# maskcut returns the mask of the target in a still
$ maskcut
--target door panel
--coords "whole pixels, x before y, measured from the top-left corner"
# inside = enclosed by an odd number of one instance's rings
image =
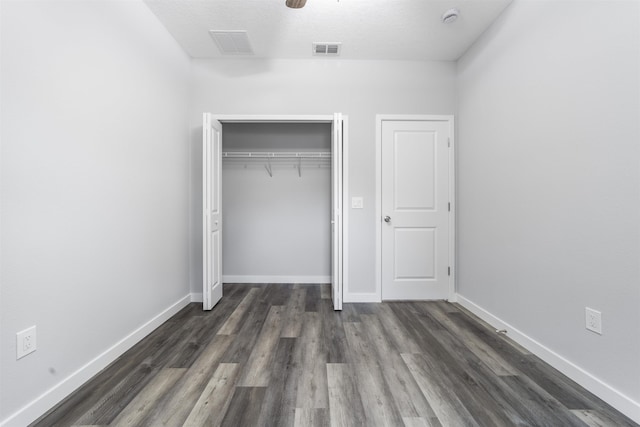
[[[222,227],[221,204],[221,138],[222,128],[220,123],[212,118],[209,113],[204,113],[203,118],[203,310],[211,310],[222,297],[221,250],[221,235]]]
[[[343,286],[343,210],[342,204],[343,196],[343,164],[342,160],[343,148],[343,121],[341,113],[336,113],[333,120],[332,151],[332,261],[332,298],[334,310],[342,310]]]
[[[402,228],[396,227],[394,243],[396,253],[395,257],[394,280],[420,280],[433,279],[435,276],[435,228]]]
[[[435,179],[434,174],[435,154],[435,134],[427,132],[398,132],[393,142],[394,146],[394,166],[393,171],[395,178],[394,199],[395,210],[433,209],[435,202]],[[420,186],[414,185],[418,182],[424,184]]]
[[[449,287],[448,267],[449,263],[449,150],[448,145],[449,121],[396,121],[384,120],[382,126],[382,299],[443,299],[448,297]]]

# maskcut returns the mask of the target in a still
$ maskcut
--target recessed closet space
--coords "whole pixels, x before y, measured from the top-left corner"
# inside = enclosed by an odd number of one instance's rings
[[[329,283],[331,274],[331,146],[332,130],[331,123],[224,123],[222,137],[222,213],[224,225],[222,239],[223,283]]]

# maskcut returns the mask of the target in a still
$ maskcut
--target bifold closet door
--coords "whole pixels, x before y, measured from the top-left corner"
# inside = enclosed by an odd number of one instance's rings
[[[332,236],[332,297],[334,310],[342,310],[343,288],[343,177],[343,121],[341,113],[335,113],[332,126]]]
[[[222,127],[221,123],[211,117],[211,113],[203,113],[203,120],[203,310],[211,310],[222,297],[222,270],[221,253],[222,244],[221,187]]]

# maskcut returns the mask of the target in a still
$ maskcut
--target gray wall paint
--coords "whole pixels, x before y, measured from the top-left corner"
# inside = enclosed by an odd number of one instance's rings
[[[489,31],[458,63],[459,88],[458,191],[458,287],[459,293],[629,397],[640,403],[640,273],[640,196],[640,90],[639,3],[622,1],[550,2],[515,1]],[[604,334],[600,336],[585,330],[585,305],[602,312]]]
[[[236,276],[232,281],[246,281],[259,280],[263,282],[303,281],[322,282],[331,274],[330,256],[331,252],[330,203],[330,171],[328,158],[322,161],[303,160],[300,177],[296,168],[297,159],[271,161],[272,177],[265,170],[266,160],[223,159],[222,180],[223,220],[223,276]],[[230,123],[223,126],[223,151],[330,151],[331,124],[301,124],[279,123],[234,124]]]
[[[190,60],[142,2],[2,2],[2,25],[1,104],[2,238],[0,420],[4,419],[81,368],[188,293],[188,166]],[[37,324],[37,351],[16,362],[16,332]]]
[[[259,150],[286,151],[330,151],[332,135],[331,124],[327,123],[224,123],[223,151],[244,151]]]
[[[339,112],[349,115],[349,195],[364,197],[364,210],[350,210],[349,254],[350,266],[349,280],[351,292],[375,292],[375,229],[376,225],[374,204],[375,186],[375,115],[385,113],[408,114],[453,114],[455,107],[455,64],[451,62],[387,61],[342,61],[338,59],[303,60],[245,60],[194,60],[195,98],[192,113],[193,138],[192,143],[192,223],[192,245],[191,284],[193,292],[201,292],[202,281],[201,242],[201,116],[203,111],[219,114],[328,114]]]

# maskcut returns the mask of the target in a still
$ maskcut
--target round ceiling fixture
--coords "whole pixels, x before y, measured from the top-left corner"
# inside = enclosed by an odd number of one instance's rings
[[[446,24],[449,24],[453,22],[458,18],[459,14],[459,10],[455,8],[451,8],[444,12],[442,16],[442,22]]]

